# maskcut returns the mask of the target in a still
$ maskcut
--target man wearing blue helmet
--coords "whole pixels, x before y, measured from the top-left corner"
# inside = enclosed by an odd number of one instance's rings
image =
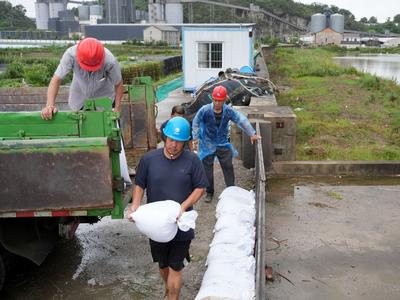
[[[145,154],[141,159],[136,171],[135,185],[133,195],[133,201],[131,206],[128,211],[128,216],[138,208],[146,190],[147,203],[166,200],[172,200],[181,204],[181,213],[192,210],[194,205],[203,195],[208,184],[204,169],[201,162],[197,156],[193,153],[184,149],[185,144],[190,138],[190,126],[188,121],[182,117],[174,117],[168,121],[163,131],[166,137],[164,148],[153,150]],[[180,290],[182,285],[182,270],[184,266],[183,262],[185,258],[189,258],[189,249],[191,241],[194,237],[194,231],[191,229],[186,232],[179,230],[172,241],[165,243],[161,243],[150,240],[150,247],[152,256],[154,262],[158,262],[160,275],[165,283],[167,299],[179,299]]]

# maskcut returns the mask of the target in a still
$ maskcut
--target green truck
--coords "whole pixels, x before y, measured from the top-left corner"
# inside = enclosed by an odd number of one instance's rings
[[[130,192],[125,192],[124,181],[120,174],[119,154],[121,150],[121,131],[117,125],[119,113],[113,112],[110,99],[92,99],[86,101],[84,108],[80,111],[70,112],[59,112],[50,120],[42,120],[39,112],[0,112],[0,289],[2,288],[8,267],[8,258],[11,254],[25,257],[40,265],[53,248],[57,239],[60,235],[68,238],[72,237],[79,223],[94,223],[106,215],[116,219],[124,218],[124,210],[131,197]]]

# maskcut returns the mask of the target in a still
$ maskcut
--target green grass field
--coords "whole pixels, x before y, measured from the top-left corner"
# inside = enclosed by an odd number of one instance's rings
[[[272,80],[281,87],[281,91],[277,96],[278,105],[287,105],[292,107],[297,117],[297,139],[296,160],[400,160],[400,86],[394,82],[371,75],[358,72],[354,67],[343,68],[333,63],[332,58],[337,54],[333,51],[319,48],[311,49],[287,49],[283,48],[276,50],[272,58],[268,60],[268,66]]]

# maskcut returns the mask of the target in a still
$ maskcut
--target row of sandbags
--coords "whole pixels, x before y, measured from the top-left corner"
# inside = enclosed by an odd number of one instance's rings
[[[239,187],[233,186],[225,189],[221,194],[216,209],[216,216],[217,220],[214,229],[214,237],[212,241],[206,263],[207,269],[204,275],[201,287],[195,300],[216,299],[249,300],[255,298],[255,260],[254,255],[255,233],[255,218],[256,214],[255,205],[255,196],[252,191],[248,191]]]

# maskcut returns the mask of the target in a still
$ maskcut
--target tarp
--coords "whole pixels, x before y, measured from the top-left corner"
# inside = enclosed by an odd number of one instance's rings
[[[156,96],[157,102],[160,102],[168,97],[168,94],[172,91],[183,86],[183,77],[179,77],[179,78],[173,80],[157,88],[156,92]]]

